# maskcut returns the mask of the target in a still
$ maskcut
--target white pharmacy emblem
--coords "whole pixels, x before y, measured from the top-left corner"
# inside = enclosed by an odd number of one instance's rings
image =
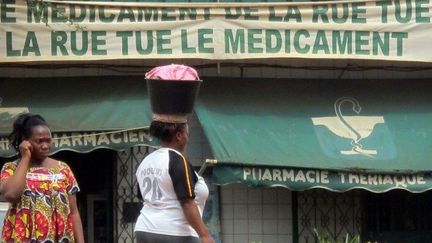
[[[365,148],[362,141],[370,136],[374,130],[374,127],[378,124],[384,124],[385,122],[383,116],[360,116],[361,108],[360,104],[355,98],[349,97],[341,97],[336,100],[334,104],[335,117],[321,117],[311,118],[314,125],[317,126],[321,125],[324,126],[334,134],[342,138],[349,139],[350,141],[350,146],[337,151],[343,155],[361,155],[371,157],[375,157],[378,153],[377,148]],[[342,104],[347,103],[352,105],[352,111],[356,113],[353,115],[344,115],[342,111]]]

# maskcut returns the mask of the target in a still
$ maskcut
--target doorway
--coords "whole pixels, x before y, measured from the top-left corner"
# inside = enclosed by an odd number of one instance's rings
[[[417,243],[432,242],[432,211],[428,209],[432,203],[432,191],[428,191],[421,193],[413,193],[402,190],[393,190],[388,192],[379,194],[367,192],[364,197],[364,211],[363,239],[371,242],[410,243]]]
[[[99,149],[88,153],[80,153],[69,151],[62,151],[52,156],[52,157],[65,162],[70,166],[75,175],[81,190],[77,195],[77,201],[83,225],[84,234],[87,242],[92,243],[113,243],[113,207],[113,195],[115,179],[115,152],[107,149]]]

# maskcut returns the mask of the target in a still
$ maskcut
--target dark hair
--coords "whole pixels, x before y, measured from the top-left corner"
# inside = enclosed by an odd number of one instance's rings
[[[179,132],[183,131],[186,127],[186,123],[169,123],[158,121],[152,121],[150,127],[150,135],[156,138],[157,138],[163,142],[171,142],[177,132]]]
[[[19,151],[19,146],[22,141],[23,137],[25,138],[29,138],[32,134],[32,128],[38,126],[47,126],[47,124],[45,120],[42,116],[36,114],[24,113],[26,114],[22,114],[17,117],[13,124],[13,130],[9,136],[9,138],[11,142],[11,144],[16,151]]]

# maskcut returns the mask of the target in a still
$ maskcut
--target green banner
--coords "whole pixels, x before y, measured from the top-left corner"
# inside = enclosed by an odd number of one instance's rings
[[[249,166],[222,165],[217,165],[213,170],[214,183],[221,185],[231,183],[244,183],[256,187],[272,187],[279,186],[286,187],[292,190],[299,191],[316,188],[322,188],[337,192],[343,192],[354,189],[363,189],[377,193],[385,192],[394,189],[401,189],[418,193],[432,189],[432,173],[398,174],[380,174],[368,173],[324,170],[299,168],[279,167]]]
[[[148,129],[137,129],[133,130],[129,130],[105,132],[78,132],[52,133],[52,153],[57,153],[55,152],[66,150],[84,153],[92,151],[96,149],[105,148],[117,150],[121,150],[136,146],[154,146],[154,143],[148,133]],[[7,137],[0,137],[0,157],[11,157],[16,155],[16,151],[11,146]]]
[[[215,60],[278,58],[344,58],[432,62],[432,51],[430,44],[432,5],[431,0],[386,1],[376,0],[281,3],[131,3],[24,0],[7,0],[0,3],[0,62],[17,62],[71,60],[138,59],[146,58],[173,59],[197,58]]]

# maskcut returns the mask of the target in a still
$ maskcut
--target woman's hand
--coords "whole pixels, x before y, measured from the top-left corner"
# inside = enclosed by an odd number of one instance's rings
[[[72,225],[74,234],[75,242],[78,243],[84,243],[84,235],[83,230],[82,223],[77,205],[77,200],[76,195],[69,195],[70,210],[70,214],[72,219]]]
[[[31,158],[31,154],[33,150],[33,148],[30,142],[26,140],[24,140],[20,143],[19,147],[22,158],[30,159]]]
[[[207,235],[200,238],[201,243],[215,243],[214,239],[209,235],[211,234],[207,234]]]
[[[185,216],[190,225],[194,228],[198,235],[199,235],[201,243],[215,243],[215,242],[209,233],[202,219],[197,206],[193,199],[191,198],[187,198],[189,199],[184,199],[180,201],[181,206],[183,210]]]

